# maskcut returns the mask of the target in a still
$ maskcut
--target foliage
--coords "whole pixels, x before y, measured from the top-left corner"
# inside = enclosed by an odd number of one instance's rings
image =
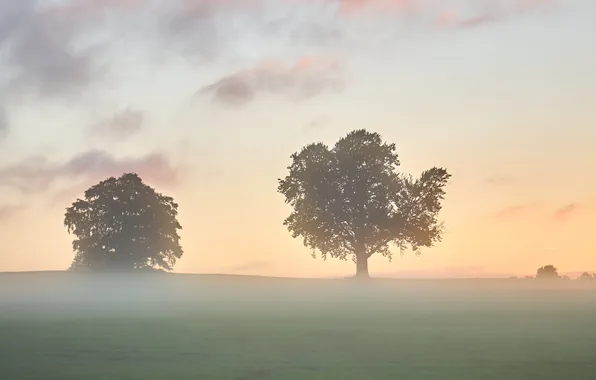
[[[93,270],[123,271],[145,269],[157,269],[172,270],[176,262],[183,254],[177,230],[182,228],[177,219],[177,205],[171,197],[162,195],[144,183],[137,174],[129,173],[117,178],[111,177],[89,188],[84,194],[84,199],[77,199],[66,211],[64,225],[76,238],[72,244],[75,255],[71,269],[85,268]]]
[[[397,246],[402,254],[409,247],[418,255],[421,247],[430,247],[441,239],[442,225],[437,219],[445,193],[444,189],[450,177],[445,169],[434,167],[423,172],[419,178],[401,174],[397,170],[400,164],[395,145],[382,142],[381,135],[363,130],[355,130],[343,137],[330,150],[324,143],[312,143],[291,156],[292,164],[288,167],[289,173],[284,179],[279,179],[278,191],[285,196],[285,201],[294,208],[284,222],[294,238],[301,237],[305,246],[313,249],[313,258],[317,249],[323,258],[331,257],[343,260],[350,258],[357,263],[357,274],[368,275],[367,259],[377,252],[391,260],[390,244]]]
[[[591,274],[587,272],[585,272],[578,278],[581,280],[592,280],[596,279],[596,274],[594,273]]]
[[[555,266],[551,265],[546,265],[539,268],[538,268],[536,276],[537,279],[549,279],[560,278],[558,272],[558,270]]]

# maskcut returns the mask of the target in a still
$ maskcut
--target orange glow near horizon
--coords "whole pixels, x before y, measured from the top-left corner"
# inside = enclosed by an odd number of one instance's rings
[[[471,0],[438,2],[413,0],[303,1],[175,1],[159,4],[142,1],[43,2],[39,8],[26,1],[0,7],[15,22],[0,26],[1,63],[0,85],[0,271],[66,270],[72,259],[71,238],[63,227],[64,209],[89,186],[109,176],[133,170],[158,191],[173,196],[179,205],[184,255],[174,269],[179,273],[223,273],[300,277],[347,276],[356,271],[353,262],[313,260],[310,252],[281,225],[290,210],[276,190],[278,178],[286,176],[291,154],[312,141],[331,144],[351,130],[365,128],[396,144],[404,172],[416,175],[430,166],[445,166],[452,175],[441,217],[445,224],[444,240],[418,257],[396,254],[392,263],[374,256],[369,265],[372,276],[441,277],[501,277],[531,275],[542,265],[553,264],[563,273],[596,272],[596,235],[592,233],[596,212],[596,179],[591,175],[596,158],[596,91],[596,51],[589,36],[596,34],[593,2],[498,0],[484,7]]]

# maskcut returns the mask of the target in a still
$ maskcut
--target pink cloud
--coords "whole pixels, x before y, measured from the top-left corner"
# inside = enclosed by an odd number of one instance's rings
[[[556,210],[553,215],[553,220],[556,222],[564,222],[568,220],[575,214],[581,211],[585,207],[581,204],[577,203],[570,203]]]
[[[503,20],[513,15],[530,11],[534,9],[555,3],[555,0],[501,0],[488,3],[484,10],[480,11],[475,14],[469,15],[464,15],[463,9],[457,8],[447,8],[440,12],[436,19],[436,24],[441,27],[456,28],[468,28],[477,27],[489,23]]]
[[[521,204],[506,207],[497,212],[494,216],[498,219],[508,219],[514,217],[518,217],[529,212],[535,211],[538,207],[538,203],[534,202],[529,203]]]
[[[502,209],[495,214],[495,218],[500,219],[507,219],[518,218],[530,214],[534,214],[541,209],[547,213],[546,215],[547,219],[550,212],[550,217],[553,222],[560,223],[567,221],[578,213],[584,210],[587,206],[581,203],[575,202],[570,203],[555,209],[551,208],[550,211],[537,202],[530,202],[528,203],[515,205],[506,207]]]
[[[418,0],[344,0],[340,2],[339,9],[341,13],[351,13],[365,10],[388,11],[398,11],[402,12],[411,11],[421,2]]]
[[[437,20],[437,24],[442,27],[463,28],[470,28],[480,26],[487,23],[496,21],[499,19],[497,15],[489,12],[481,14],[471,17],[464,18],[458,15],[456,11],[452,10],[448,10],[443,12],[438,16]]]
[[[133,157],[117,158],[107,151],[99,150],[94,150],[81,153],[62,163],[51,162],[44,156],[33,157],[9,166],[0,167],[0,186],[16,189],[26,194],[46,192],[56,184],[62,181],[75,181],[92,182],[102,180],[111,176],[119,176],[126,172],[135,172],[150,183],[164,186],[176,185],[179,177],[177,168],[173,166],[168,157],[163,154],[155,152],[139,157]]]
[[[340,66],[336,60],[325,57],[309,56],[298,59],[295,63],[288,65],[280,61],[275,60],[263,61],[253,67],[245,69],[224,77],[200,90],[198,94],[209,95],[215,100],[228,105],[243,105],[253,100],[260,94],[283,94],[295,99],[302,99],[314,97],[328,90],[338,90],[342,83]]]

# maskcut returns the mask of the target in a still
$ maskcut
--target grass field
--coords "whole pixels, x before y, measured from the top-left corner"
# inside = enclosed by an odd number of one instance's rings
[[[140,278],[78,276],[64,273],[0,275],[0,380],[133,379],[225,379],[250,380],[273,379],[351,380],[382,379],[596,379],[596,286],[576,281],[563,281],[551,284],[521,280],[377,280],[362,284],[347,280],[304,280],[178,275],[147,276]]]

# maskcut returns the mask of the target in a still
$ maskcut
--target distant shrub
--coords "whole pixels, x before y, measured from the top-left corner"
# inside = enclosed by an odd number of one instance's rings
[[[551,265],[546,265],[539,268],[538,268],[536,276],[537,279],[559,279],[561,278],[558,273],[558,269],[555,266]]]

